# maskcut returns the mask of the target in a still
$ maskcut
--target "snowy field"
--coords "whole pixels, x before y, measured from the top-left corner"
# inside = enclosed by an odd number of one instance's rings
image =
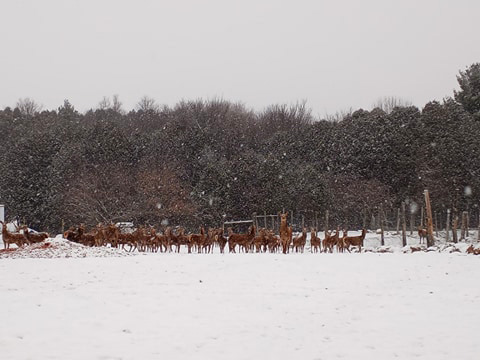
[[[116,257],[114,253],[89,255],[88,251],[69,258],[38,258],[0,259],[0,297],[2,304],[0,335],[0,358],[4,360],[45,359],[385,359],[478,359],[480,355],[480,285],[480,257],[459,252],[372,253],[318,254],[151,254]]]

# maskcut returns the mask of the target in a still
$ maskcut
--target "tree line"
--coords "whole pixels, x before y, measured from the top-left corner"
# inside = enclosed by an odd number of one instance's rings
[[[394,213],[404,200],[417,213],[423,201],[423,190],[429,188],[434,211],[445,213],[447,209],[467,209],[478,216],[480,195],[480,64],[473,64],[457,76],[460,89],[441,102],[431,101],[422,108],[390,101],[369,111],[361,109],[325,119],[315,118],[304,102],[293,105],[272,105],[261,111],[253,111],[244,105],[219,99],[182,101],[173,106],[160,106],[152,99],[144,97],[133,111],[124,111],[118,97],[103,99],[95,109],[80,114],[68,100],[56,110],[41,110],[33,100],[21,99],[14,108],[0,109],[0,202],[6,206],[7,217],[17,217],[37,230],[59,231],[63,225],[105,223],[123,221],[154,225],[181,224],[195,230],[200,225],[217,225],[225,220],[250,218],[253,212],[275,214],[284,208],[311,221],[314,217],[329,210],[331,222],[357,228],[379,210]]]

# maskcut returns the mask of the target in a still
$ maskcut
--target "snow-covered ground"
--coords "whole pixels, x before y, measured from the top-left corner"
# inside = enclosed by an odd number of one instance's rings
[[[131,256],[118,256],[111,251],[104,256],[90,254],[89,249],[77,257],[0,259],[0,299],[2,304],[0,334],[0,358],[5,360],[36,359],[334,359],[478,359],[480,355],[480,285],[480,257],[459,252],[372,253],[318,254],[150,254]]]

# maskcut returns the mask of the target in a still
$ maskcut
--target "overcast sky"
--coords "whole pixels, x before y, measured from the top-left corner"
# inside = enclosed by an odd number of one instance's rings
[[[480,60],[480,1],[476,0],[325,0],[242,0],[238,1],[220,0],[136,0],[132,1],[112,0],[1,0],[0,5],[0,107],[14,106],[19,98],[30,97],[48,109],[57,109],[66,98],[81,112],[97,106],[102,97],[118,94],[126,110],[132,109],[142,96],[152,97],[162,104],[173,105],[182,99],[219,98],[239,102],[257,110],[276,103],[292,103],[305,100],[316,116],[354,108],[369,109],[379,97],[393,96],[409,100],[419,107],[434,99],[440,100],[451,95],[457,86],[456,75],[467,66]]]

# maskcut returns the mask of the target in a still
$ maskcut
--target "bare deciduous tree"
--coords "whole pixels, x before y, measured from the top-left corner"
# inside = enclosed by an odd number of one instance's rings
[[[112,105],[112,109],[116,112],[122,114],[123,112],[122,103],[119,98],[119,96],[120,95],[116,94],[114,95],[113,96]]]
[[[34,115],[42,110],[42,106],[34,101],[33,99],[27,97],[25,98],[20,98],[17,102],[16,106],[20,111],[22,115],[29,116],[34,116]]]
[[[146,112],[150,111],[157,112],[161,109],[154,99],[147,96],[143,96],[137,104],[136,107],[138,111],[142,111]]]
[[[413,105],[411,101],[397,97],[393,96],[386,96],[378,99],[372,106],[372,108],[378,108],[384,111],[388,114],[392,112],[395,107],[408,107]]]
[[[354,111],[352,107],[348,108],[350,109],[338,111],[333,114],[326,114],[325,116],[325,120],[333,122],[338,122],[343,120],[347,117],[351,115]]]
[[[100,102],[98,104],[98,109],[102,110],[106,110],[111,108],[111,103],[109,97],[104,96]]]
[[[123,114],[124,112],[122,108],[122,103],[119,98],[119,94],[114,94],[111,101],[109,97],[105,96],[102,99],[98,104],[98,109],[103,110],[111,109],[112,110],[118,113]]]

